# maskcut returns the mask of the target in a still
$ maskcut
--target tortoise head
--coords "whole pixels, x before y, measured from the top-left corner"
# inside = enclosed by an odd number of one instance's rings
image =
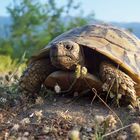
[[[57,67],[63,69],[67,69],[72,70],[76,68],[74,67],[78,64],[83,65],[84,61],[84,57],[82,52],[82,48],[76,43],[72,41],[68,40],[64,41],[62,41],[55,43],[53,43],[50,49],[50,56],[52,64]]]

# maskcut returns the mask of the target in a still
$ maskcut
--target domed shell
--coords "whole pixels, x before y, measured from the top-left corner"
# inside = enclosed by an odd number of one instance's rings
[[[37,56],[38,58],[43,56],[48,51],[51,46],[52,43],[61,41],[66,40],[71,40],[79,44],[97,51],[98,52],[104,55],[112,60],[121,66],[135,81],[139,83],[140,81],[140,40],[135,36],[129,32],[125,30],[121,29],[108,25],[87,25],[81,27],[75,28],[71,30],[60,35],[50,42]]]

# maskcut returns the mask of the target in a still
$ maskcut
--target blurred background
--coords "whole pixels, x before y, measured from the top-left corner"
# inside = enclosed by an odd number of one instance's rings
[[[140,10],[139,5],[140,7],[140,1],[138,0],[93,0],[5,0],[0,2],[0,73],[6,72],[10,70],[13,70],[20,65],[21,69],[26,66],[26,62],[30,56],[45,46],[54,38],[60,34],[70,29],[75,27],[80,26],[87,24],[98,23],[107,23],[112,24],[116,26],[124,28],[129,31],[134,33],[136,36],[140,38],[140,15],[139,17]]]

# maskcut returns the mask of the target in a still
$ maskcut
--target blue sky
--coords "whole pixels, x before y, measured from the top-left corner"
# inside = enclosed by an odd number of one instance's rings
[[[125,22],[140,22],[140,0],[73,0],[76,2],[80,2],[81,4],[81,8],[83,11],[84,15],[86,15],[93,12],[93,10],[95,14],[95,18],[98,19],[106,21],[110,21]],[[12,0],[2,0],[0,3],[0,16],[4,16],[9,14],[6,11],[6,6],[8,6]],[[66,2],[66,0],[57,0],[58,4],[62,5],[61,4]],[[75,13],[71,12],[71,15],[75,15]]]

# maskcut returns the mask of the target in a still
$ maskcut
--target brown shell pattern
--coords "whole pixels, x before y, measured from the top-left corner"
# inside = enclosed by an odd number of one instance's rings
[[[57,42],[65,40],[72,40],[80,44],[95,50],[106,56],[117,63],[126,70],[133,79],[137,82],[139,82],[140,80],[140,40],[135,36],[127,31],[108,25],[88,25],[77,28],[75,28],[69,31],[64,33],[57,37],[49,43],[49,45],[45,47],[43,51],[44,51],[50,47],[52,42]]]

